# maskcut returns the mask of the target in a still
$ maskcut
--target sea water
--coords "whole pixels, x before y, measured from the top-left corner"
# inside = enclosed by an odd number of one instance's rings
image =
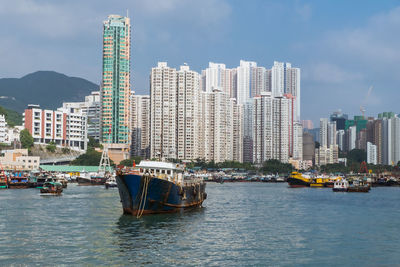
[[[142,265],[165,266],[286,266],[290,265],[317,266],[355,266],[400,265],[400,187],[373,188],[369,193],[336,193],[327,188],[288,188],[287,184],[259,183],[226,183],[222,184],[208,183],[206,190],[208,197],[202,209],[181,214],[153,215],[139,218],[123,215],[117,189],[106,189],[100,186],[79,186],[71,183],[64,191],[62,196],[40,196],[39,189],[13,189],[0,191],[0,265]]]

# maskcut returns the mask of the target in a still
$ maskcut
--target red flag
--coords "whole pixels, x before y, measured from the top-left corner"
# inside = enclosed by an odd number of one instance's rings
[[[135,160],[133,160],[133,167],[136,167]]]

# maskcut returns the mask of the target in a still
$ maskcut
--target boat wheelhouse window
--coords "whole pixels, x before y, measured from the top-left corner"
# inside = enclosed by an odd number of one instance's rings
[[[167,174],[171,174],[171,170],[167,170]]]
[[[161,173],[164,174],[165,174],[165,170],[161,170]]]

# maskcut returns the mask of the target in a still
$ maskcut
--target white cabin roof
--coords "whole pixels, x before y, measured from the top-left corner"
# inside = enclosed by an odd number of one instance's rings
[[[167,162],[151,161],[144,161],[142,160],[138,166],[137,164],[137,167],[141,168],[145,168],[164,169],[169,169],[173,170],[180,169],[178,164],[174,163]]]

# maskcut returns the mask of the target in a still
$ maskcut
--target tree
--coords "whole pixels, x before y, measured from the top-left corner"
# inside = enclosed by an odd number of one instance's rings
[[[292,171],[293,170],[293,166],[291,164],[287,163],[283,163],[278,160],[274,159],[271,159],[264,162],[262,167],[261,170],[265,173],[288,173]]]
[[[121,161],[120,164],[121,165],[129,167],[132,167],[133,166],[133,162],[135,162],[135,164],[139,164],[141,162],[142,158],[138,156],[134,156],[136,157],[132,157],[132,158]]]
[[[22,147],[28,149],[29,151],[34,144],[34,140],[32,136],[27,129],[25,129],[20,132],[20,140]]]
[[[70,163],[70,165],[85,166],[98,166],[100,162],[102,153],[97,151],[92,148],[88,148],[85,154],[83,154],[76,158],[75,160]],[[113,161],[111,159],[109,164],[114,165]]]
[[[101,143],[100,145],[99,141],[96,140],[92,137],[87,138],[89,139],[87,146],[93,148],[102,148]]]
[[[320,166],[320,170],[323,172],[328,173],[336,173],[340,172],[341,173],[347,173],[349,169],[350,168],[346,167],[344,164],[338,163],[334,163],[336,164],[328,164]]]
[[[350,151],[347,156],[347,160],[350,162],[355,162],[360,163],[367,160],[367,154],[364,150],[358,149],[354,149]]]
[[[46,146],[46,150],[49,152],[54,153],[56,150],[56,146],[54,142],[52,141]]]

